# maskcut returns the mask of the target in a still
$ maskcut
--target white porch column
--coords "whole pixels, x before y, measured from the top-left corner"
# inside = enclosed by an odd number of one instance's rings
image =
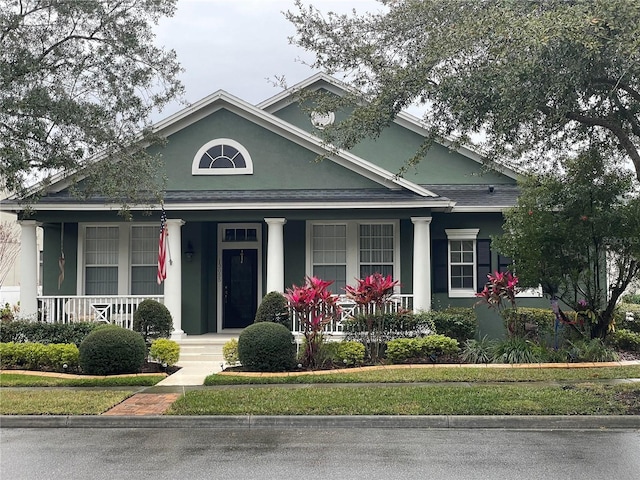
[[[36,231],[38,224],[35,220],[23,220],[19,222],[21,226],[21,255],[20,288],[20,316],[35,320],[37,317],[37,282],[38,262],[37,239]]]
[[[276,291],[281,293],[284,292],[284,250],[283,227],[286,222],[286,218],[266,218],[264,219],[268,226],[267,245],[267,255],[266,276],[267,280],[266,293]]]
[[[171,314],[173,321],[173,331],[170,338],[177,339],[184,337],[184,332],[181,327],[181,315],[182,303],[181,299],[182,287],[182,281],[181,260],[182,256],[181,233],[181,227],[186,223],[180,219],[167,219],[168,245],[167,277],[164,281],[164,303]]]
[[[431,307],[431,258],[430,229],[431,217],[412,217],[411,220],[414,225],[413,278],[413,309],[416,311],[428,311]]]

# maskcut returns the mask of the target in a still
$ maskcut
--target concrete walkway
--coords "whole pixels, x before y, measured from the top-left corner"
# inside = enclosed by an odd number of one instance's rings
[[[180,370],[164,379],[156,385],[163,386],[183,386],[202,385],[206,377],[212,374],[222,372],[222,366],[220,362],[215,362],[209,361],[205,362],[201,361],[181,361],[176,365],[181,367]]]

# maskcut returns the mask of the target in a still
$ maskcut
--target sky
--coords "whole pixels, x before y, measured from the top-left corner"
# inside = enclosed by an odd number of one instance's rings
[[[284,77],[288,85],[293,85],[317,73],[302,61],[313,62],[313,55],[289,43],[288,37],[295,35],[295,28],[284,16],[283,12],[287,10],[297,11],[293,0],[178,0],[177,11],[173,17],[162,19],[156,29],[156,45],[175,50],[179,61],[184,69],[181,79],[185,87],[184,101],[193,103],[220,89],[224,90],[252,104],[256,104],[279,93],[282,89],[273,85],[277,77]],[[305,5],[312,4],[323,12],[347,13],[354,9],[359,13],[367,11],[376,12],[383,8],[379,2],[372,0],[304,0]],[[185,107],[174,102],[165,108],[155,120],[159,120]]]

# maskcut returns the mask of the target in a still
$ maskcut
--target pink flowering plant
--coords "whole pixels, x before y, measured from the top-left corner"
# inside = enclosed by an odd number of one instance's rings
[[[383,316],[375,313],[383,313],[385,305],[389,303],[394,292],[394,288],[400,283],[396,280],[394,281],[390,275],[386,277],[379,273],[374,273],[362,279],[356,279],[357,286],[346,286],[345,291],[348,298],[352,300],[361,307],[366,320],[368,341],[366,346],[369,357],[373,363],[377,360],[382,342],[376,332],[380,333],[382,329],[382,325],[375,324],[383,321]]]
[[[512,308],[516,308],[516,299],[518,278],[510,272],[501,272],[497,271],[492,274],[487,275],[488,281],[485,285],[484,289],[480,292],[474,295],[480,299],[477,303],[481,304],[485,304],[489,307],[501,311],[504,307],[505,302],[508,302]]]
[[[482,291],[474,295],[480,299],[476,304],[485,304],[490,308],[495,309],[502,314],[506,302],[510,308],[516,309],[516,299],[518,278],[510,272],[502,272],[496,271],[487,275],[488,281]],[[515,327],[513,320],[509,320],[503,314],[509,334],[513,335],[515,331]]]
[[[323,341],[323,329],[339,312],[339,308],[336,304],[336,298],[328,288],[333,282],[314,277],[306,277],[304,285],[298,286],[294,285],[285,292],[284,296],[288,300],[290,307],[299,317],[301,329],[305,339],[305,350],[302,357],[302,363],[307,367],[316,367],[319,350]]]

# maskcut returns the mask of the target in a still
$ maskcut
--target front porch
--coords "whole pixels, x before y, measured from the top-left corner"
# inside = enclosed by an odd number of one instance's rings
[[[160,295],[152,296],[104,295],[100,296],[37,296],[38,320],[43,322],[52,323],[98,322],[115,324],[128,329],[133,329],[133,318],[135,312],[142,301],[149,299],[164,303],[164,296]],[[343,295],[339,295],[336,303],[339,309],[326,326],[324,330],[325,335],[335,339],[340,339],[344,337],[343,326],[344,320],[363,313],[362,307]],[[224,331],[199,335],[188,335],[181,332],[176,336],[176,340],[185,340],[185,346],[194,343],[196,339],[209,340],[219,343],[224,339],[224,343],[231,338],[238,335],[240,330]],[[391,297],[391,301],[385,305],[384,312],[392,312],[413,310],[413,294],[396,294]],[[292,331],[298,340],[302,330],[300,319],[294,315]],[[176,329],[174,319],[174,330]]]

